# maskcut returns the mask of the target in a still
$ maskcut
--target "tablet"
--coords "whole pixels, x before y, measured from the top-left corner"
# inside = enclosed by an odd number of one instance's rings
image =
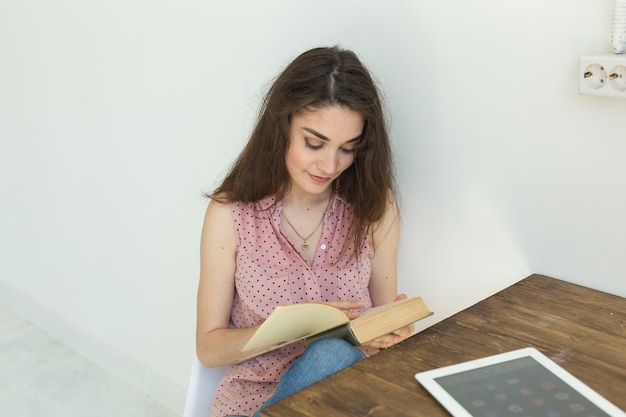
[[[455,417],[626,417],[625,413],[537,350],[532,347],[509,352],[419,373],[414,377]]]

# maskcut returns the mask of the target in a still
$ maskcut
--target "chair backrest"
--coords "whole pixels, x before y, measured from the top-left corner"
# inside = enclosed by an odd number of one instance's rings
[[[185,405],[183,417],[208,417],[213,400],[219,384],[227,368],[226,366],[211,368],[204,366],[197,358],[194,354]]]

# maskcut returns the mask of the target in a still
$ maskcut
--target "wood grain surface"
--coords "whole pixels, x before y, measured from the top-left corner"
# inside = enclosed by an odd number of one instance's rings
[[[508,288],[404,341],[272,405],[262,412],[263,417],[375,416],[379,417],[400,416],[450,416],[446,411],[414,378],[415,373],[525,347],[536,348],[621,409],[626,409],[626,299],[541,275],[533,275]]]

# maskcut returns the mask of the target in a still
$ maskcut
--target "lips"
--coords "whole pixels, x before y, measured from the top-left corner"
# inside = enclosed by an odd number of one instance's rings
[[[314,183],[321,184],[327,183],[329,180],[330,182],[330,178],[325,177],[321,177],[310,174],[309,175],[309,176]]]

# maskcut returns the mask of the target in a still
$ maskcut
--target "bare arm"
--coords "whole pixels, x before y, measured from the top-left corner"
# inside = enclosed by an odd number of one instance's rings
[[[373,305],[377,306],[397,300],[406,298],[405,294],[397,295],[397,257],[399,238],[399,214],[395,200],[391,194],[385,215],[375,227],[371,236],[375,255],[372,259],[372,274],[370,280],[369,289]],[[386,348],[410,336],[413,332],[415,326],[411,325],[379,338],[367,345],[379,348]]]
[[[234,329],[229,327],[235,289],[236,237],[229,205],[211,201],[206,212],[201,238],[200,271],[200,278],[197,297],[197,314],[196,347],[199,360],[207,366],[211,367],[234,363],[241,357],[240,353],[244,345],[254,332],[256,328]]]
[[[371,263],[372,267],[372,273],[369,285],[369,289],[373,305],[377,306],[394,301],[397,295],[397,257],[399,237],[399,215],[396,203],[391,193],[385,214],[378,224],[374,225],[370,238],[374,252],[374,256]]]

